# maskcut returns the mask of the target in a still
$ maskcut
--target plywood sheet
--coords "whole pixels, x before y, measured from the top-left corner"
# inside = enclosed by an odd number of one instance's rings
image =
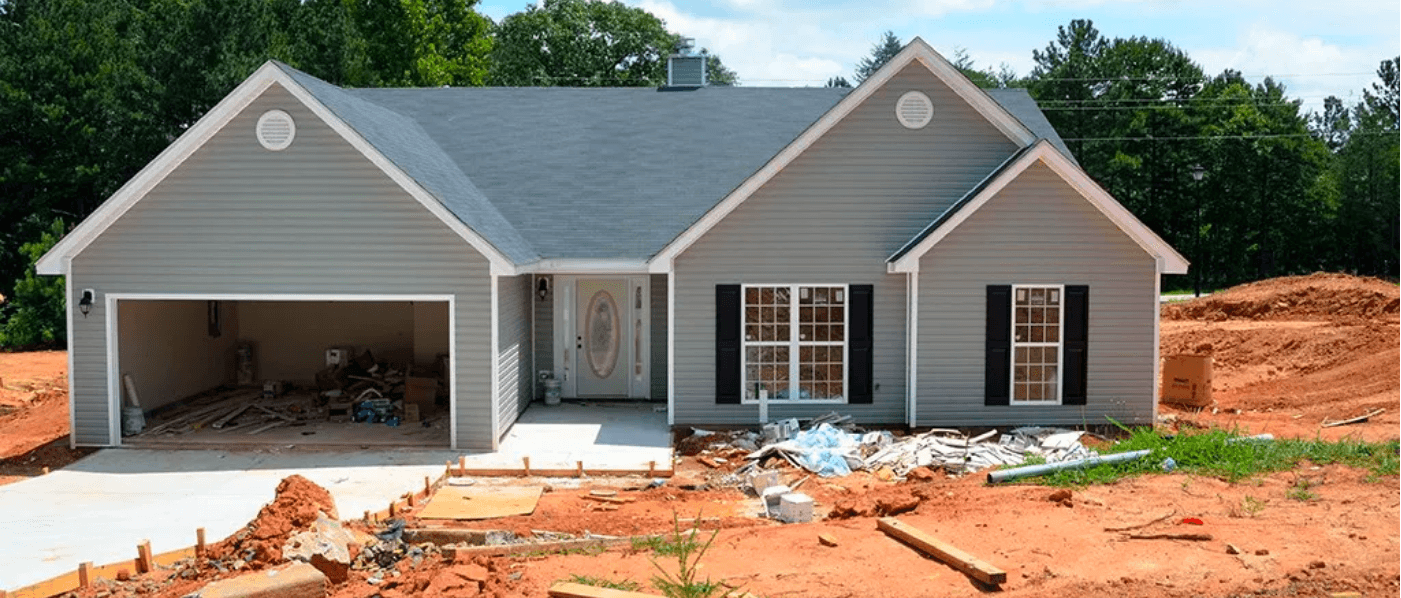
[[[430,502],[416,516],[421,519],[477,520],[532,514],[544,490],[541,486],[483,487],[464,487],[446,486],[437,491]]]

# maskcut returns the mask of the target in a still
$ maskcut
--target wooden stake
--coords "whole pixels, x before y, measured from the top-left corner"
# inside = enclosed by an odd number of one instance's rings
[[[92,578],[93,562],[82,562],[78,568],[79,586],[81,588],[85,588],[91,585]]]
[[[408,507],[412,507],[416,506],[416,499],[414,493],[411,492],[407,494],[406,502]]]
[[[1006,583],[1006,572],[977,558],[918,529],[892,518],[887,517],[878,520],[878,528],[886,533],[911,545],[923,552],[986,584],[994,585]]]
[[[580,478],[584,477],[584,473],[583,462],[582,460],[576,462],[576,477]]]
[[[445,475],[452,478],[453,474],[452,463],[450,459],[446,461]]]
[[[138,574],[149,573],[152,569],[152,557],[150,544],[150,540],[144,540],[137,547],[138,553],[138,557],[136,561],[136,569]]]
[[[431,495],[432,487],[431,481],[429,476],[424,476],[424,494],[426,499]]]
[[[363,517],[363,521],[368,524],[373,522],[371,518],[371,511],[366,510]]]
[[[653,477],[656,467],[656,461],[648,461],[648,477]]]
[[[389,504],[388,513],[388,517],[395,517],[397,513],[397,501],[393,501]]]
[[[205,556],[207,548],[206,545],[206,529],[201,527],[196,530],[197,541],[196,546],[196,556],[201,558]]]
[[[459,476],[466,476],[466,470],[467,472],[466,464],[465,455],[459,457]]]
[[[530,456],[523,456],[524,476],[531,476]]]

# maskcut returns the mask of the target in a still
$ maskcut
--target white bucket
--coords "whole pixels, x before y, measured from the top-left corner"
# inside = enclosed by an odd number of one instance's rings
[[[130,436],[138,434],[143,431],[145,426],[144,413],[140,407],[122,407],[122,432],[123,436]]]
[[[550,378],[544,381],[545,390],[544,395],[544,401],[547,406],[558,406],[561,402],[561,385],[559,380]]]

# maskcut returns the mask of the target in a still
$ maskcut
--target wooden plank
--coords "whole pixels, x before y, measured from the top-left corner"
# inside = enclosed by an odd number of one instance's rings
[[[616,545],[627,545],[631,543],[631,538],[615,538],[611,539],[578,539],[553,542],[457,547],[448,546],[442,547],[442,552],[445,558],[456,558],[463,555],[472,556],[499,556],[528,553],[549,553],[573,550],[602,549]]]
[[[138,546],[138,557],[136,563],[136,569],[138,574],[144,574],[152,571],[152,556],[150,540],[143,540]]]
[[[1329,421],[1325,420],[1320,427],[1333,427],[1365,422],[1372,417],[1379,415],[1385,412],[1385,408],[1378,408],[1363,415],[1352,418],[1339,421]]]
[[[591,586],[570,582],[558,582],[549,589],[548,595],[553,598],[656,598],[660,595]]]
[[[1157,539],[1176,540],[1201,541],[1210,541],[1214,538],[1211,534],[1191,533],[1177,534],[1171,533],[1165,533],[1161,534],[1128,534],[1124,537],[1128,539],[1151,540]]]
[[[520,469],[510,468],[468,468],[461,472],[461,476],[492,477],[518,477],[526,475],[545,477],[578,477],[578,469],[531,469],[529,475]],[[633,469],[620,469],[584,468],[584,474],[595,477],[612,477],[643,476],[669,478],[673,476],[674,471],[670,469],[661,470]]]
[[[878,520],[878,528],[886,533],[911,545],[937,559],[984,583],[992,585],[1006,583],[1006,572],[924,532],[888,516]]]

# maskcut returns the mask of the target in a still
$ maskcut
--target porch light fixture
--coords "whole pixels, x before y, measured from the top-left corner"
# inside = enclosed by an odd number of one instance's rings
[[[537,295],[542,302],[548,297],[549,291],[549,278],[540,278],[538,282]]]
[[[79,311],[86,317],[90,313],[94,299],[94,291],[91,289],[84,289],[78,304]]]

